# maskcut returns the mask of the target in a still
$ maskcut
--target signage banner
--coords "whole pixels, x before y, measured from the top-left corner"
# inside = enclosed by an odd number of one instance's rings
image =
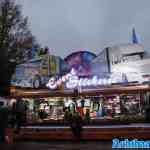
[[[77,76],[77,72],[73,69],[72,68],[71,72],[63,76],[58,79],[53,78],[55,77],[50,78],[50,79],[46,85],[46,87],[50,88],[51,89],[56,89],[62,85],[64,82],[65,84],[67,89],[76,89],[80,88],[93,87],[106,86],[110,85],[114,83],[123,83],[127,82],[126,78],[121,74],[117,74],[117,75],[112,74],[108,77],[106,77],[102,78],[97,76],[87,77],[81,77]]]

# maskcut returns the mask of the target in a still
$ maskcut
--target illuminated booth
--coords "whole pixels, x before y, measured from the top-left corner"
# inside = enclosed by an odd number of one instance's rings
[[[62,88],[61,90],[39,89],[12,89],[12,98],[18,100],[22,101],[27,106],[26,115],[26,123],[21,127],[19,139],[36,140],[72,140],[75,138],[70,127],[70,123],[68,123],[68,112],[74,115],[75,111],[79,113],[83,120],[83,127],[82,135],[81,139],[90,140],[110,140],[114,138],[119,137],[131,139],[150,139],[150,131],[149,124],[145,124],[149,121],[149,114],[146,113],[149,108],[150,86],[145,84],[146,85],[133,85],[127,86],[113,85],[109,87],[103,87],[95,89],[83,89],[79,91],[75,90],[65,90]]]
[[[150,88],[149,84],[150,70],[150,59],[142,59],[143,53],[144,53],[142,47],[137,45],[128,45],[128,46],[109,48],[104,49],[98,56],[88,51],[81,51],[73,53],[62,60],[61,58],[53,56],[43,57],[29,61],[28,63],[17,66],[15,75],[13,77],[11,91],[11,105],[14,106],[19,103],[21,110],[19,114],[23,114],[24,123],[20,131],[20,138],[31,139],[36,140],[34,139],[67,140],[74,139],[69,121],[71,116],[75,116],[75,114],[79,114],[83,121],[82,139],[91,140],[112,139],[118,137],[136,139],[143,139],[145,138],[150,139],[150,128],[147,122],[150,122]]]
[[[21,99],[27,107],[26,114],[26,119],[28,124],[65,124],[66,115],[68,112],[72,114],[78,112],[84,121],[85,124],[96,124],[109,123],[119,124],[124,123],[145,122],[145,116],[149,103],[149,96],[150,88],[148,84],[144,82],[142,77],[138,74],[134,72],[130,72],[130,76],[132,79],[127,78],[126,74],[118,71],[114,72],[110,72],[108,57],[108,49],[102,55],[97,57],[93,54],[89,52],[85,51],[76,52],[65,58],[65,62],[69,65],[70,70],[62,75],[50,77],[46,84],[46,88],[37,89],[17,88],[12,88],[11,93],[13,98],[17,99]],[[95,69],[101,69],[98,71]]]
[[[27,118],[27,122],[30,124],[37,124],[41,123],[50,124],[65,124],[65,116],[68,111],[72,114],[78,112],[84,121],[85,124],[115,123],[118,124],[124,123],[145,122],[145,115],[146,111],[149,101],[149,93],[150,89],[149,85],[145,84],[128,84],[124,82],[118,84],[118,78],[115,82],[115,78],[105,78],[101,79],[96,76],[90,78],[84,77],[78,77],[73,69],[71,72],[57,79],[57,80],[52,77],[46,85],[48,89],[20,89],[20,88],[12,90],[12,97],[19,99],[25,102],[28,108],[26,112]]]

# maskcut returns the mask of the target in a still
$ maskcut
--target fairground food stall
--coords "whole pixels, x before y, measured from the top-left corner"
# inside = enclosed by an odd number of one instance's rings
[[[16,88],[12,89],[12,98],[16,99],[17,103],[18,101],[21,109],[20,112],[24,111],[26,126],[21,127],[21,134],[23,138],[32,139],[73,139],[74,137],[71,131],[70,127],[66,122],[66,117],[68,112],[72,114],[78,112],[82,118],[84,124],[82,134],[82,139],[111,139],[116,137],[135,138],[150,138],[150,128],[148,125],[144,126],[135,124],[133,123],[143,123],[147,122],[146,118],[147,111],[149,108],[149,96],[150,88],[148,84],[141,82],[129,82],[124,74],[115,74],[96,76],[78,76],[74,70],[70,70],[72,71],[60,77],[50,78],[44,89],[32,89]],[[25,105],[27,109],[25,107],[21,107]]]
[[[146,114],[149,104],[149,96],[150,88],[148,84],[144,84],[134,83],[130,84],[125,82],[120,82],[114,81],[119,84],[113,84],[114,80],[107,79],[103,78],[93,77],[89,79],[86,77],[78,78],[73,72],[70,74],[68,74],[57,79],[51,78],[47,84],[48,88],[40,89],[32,89],[16,88],[12,88],[11,93],[12,99],[20,103],[21,112],[25,111],[25,118],[26,126],[21,128],[21,134],[23,138],[32,139],[73,139],[74,137],[71,131],[70,127],[66,122],[66,117],[68,112],[72,114],[78,112],[82,118],[84,126],[83,125],[82,139],[111,139],[115,137],[138,138],[150,138],[150,127],[138,125],[138,126],[133,123],[147,123]],[[25,109],[21,106],[26,106],[27,109]]]
[[[139,70],[134,70],[135,66],[125,66],[114,69],[117,71],[110,72],[110,68],[108,66],[108,62],[104,61],[105,57],[103,56],[98,62],[96,66],[91,65],[92,61],[96,56],[88,57],[87,52],[79,52],[80,55],[74,54],[68,57],[67,61],[71,68],[63,75],[61,70],[59,70],[58,63],[56,63],[57,68],[56,71],[53,78],[51,73],[44,69],[48,69],[50,59],[46,59],[50,56],[43,58],[39,59],[37,64],[37,60],[31,61],[27,64],[21,65],[18,68],[16,72],[16,77],[18,77],[17,83],[16,85],[26,86],[30,83],[32,85],[30,89],[16,89],[11,95],[19,101],[23,102],[23,104],[27,105],[26,116],[28,124],[29,123],[63,123],[65,114],[67,112],[71,113],[78,112],[84,120],[89,120],[85,123],[92,124],[96,122],[108,120],[113,121],[119,123],[122,121],[129,122],[143,121],[145,116],[146,110],[149,105],[149,85],[143,82],[146,81],[141,74]],[[32,89],[34,88],[38,88],[42,83],[47,86],[43,89]],[[89,57],[88,61],[83,61]],[[120,69],[124,69],[124,71],[120,71]],[[81,61],[75,61],[77,59]],[[20,78],[24,76],[24,79]],[[25,82],[29,81],[28,84]],[[79,58],[75,56],[80,56]],[[34,77],[32,78],[33,73]]]
[[[146,110],[149,105],[149,84],[131,83],[127,82],[123,77],[117,74],[112,74],[108,76],[100,76],[82,77],[78,76],[76,71],[72,68],[71,72],[62,76],[57,78],[51,77],[46,85],[47,89],[22,89],[16,89],[12,92],[12,96],[20,99],[20,102],[24,102],[21,105],[25,104],[27,108],[26,114],[27,122],[34,123],[50,123],[54,122],[59,123],[59,122],[64,123],[66,113],[72,113],[78,112],[83,120],[87,120],[85,123],[91,124],[97,122],[96,120],[102,121],[108,120],[112,121],[116,120],[117,124],[118,123],[125,120],[126,123],[131,122],[144,121]]]
[[[28,124],[57,124],[65,124],[65,115],[66,111],[73,113],[78,111],[83,120],[85,120],[85,124],[100,124],[98,125],[105,124],[123,124],[139,122],[146,122],[145,117],[147,107],[149,103],[149,93],[150,89],[149,85],[131,85],[125,86],[115,85],[110,87],[98,89],[86,89],[81,91],[73,90],[65,90],[61,91],[59,90],[51,91],[48,89],[16,89],[12,90],[12,100],[17,99],[16,100],[20,101],[27,106],[26,115],[27,120],[26,120]]]
[[[81,139],[89,140],[93,140],[110,139],[118,137],[133,139],[137,138],[146,139],[150,139],[150,126],[146,123],[147,121],[145,116],[147,107],[149,100],[149,95],[150,89],[149,85],[134,85],[130,86],[113,86],[109,88],[106,88],[94,90],[84,90],[80,92],[70,90],[68,91],[49,91],[49,89],[41,89],[37,90],[25,89],[12,89],[12,98],[23,102],[28,105],[26,113],[27,117],[27,121],[26,125],[21,127],[19,139],[21,138],[29,140],[70,140],[74,139],[72,132],[69,125],[64,120],[66,108],[73,113],[74,111],[78,111],[84,120],[82,135]]]
[[[25,136],[35,139],[39,139],[47,137],[47,139],[69,139],[73,136],[70,131],[70,127],[66,124],[65,119],[68,112],[72,114],[78,112],[84,121],[83,139],[108,139],[116,137],[137,138],[150,138],[150,127],[144,127],[141,125],[133,125],[133,123],[143,123],[147,122],[146,118],[147,111],[149,109],[149,96],[150,88],[148,83],[144,82],[142,75],[135,70],[133,72],[134,67],[129,68],[129,66],[120,67],[124,72],[117,68],[114,72],[110,73],[110,67],[108,61],[106,64],[104,57],[100,58],[100,63],[93,65],[89,69],[90,63],[86,63],[81,59],[76,59],[79,57],[75,57],[76,63],[71,65],[70,70],[61,76],[57,75],[53,77],[47,75],[48,81],[43,83],[46,83],[46,88],[42,89],[32,89],[16,88],[12,89],[12,98],[21,103],[21,105],[26,105],[27,110],[22,107],[25,111],[26,117],[26,127],[22,127]],[[38,88],[42,80],[37,80],[40,78],[30,78],[29,82],[32,86]],[[49,73],[49,71],[45,71],[45,61],[42,68],[44,72]],[[27,80],[23,80],[22,84],[25,85]],[[31,73],[37,73],[37,68],[35,72],[31,69]],[[87,55],[81,55],[85,58],[88,58]],[[22,77],[24,72],[20,71]],[[26,70],[30,70],[28,66]],[[74,62],[73,60],[68,62]],[[127,71],[129,73],[123,73]],[[68,58],[72,58],[72,56]]]

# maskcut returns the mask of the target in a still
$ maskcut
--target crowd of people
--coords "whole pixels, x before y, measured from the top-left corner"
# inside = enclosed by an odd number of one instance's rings
[[[27,112],[28,108],[26,102],[18,99],[16,101],[15,99],[10,102],[10,100],[8,105],[7,100],[4,99],[3,101],[0,101],[0,142],[4,142],[5,141],[6,133],[6,129],[9,128],[15,129],[15,130],[18,134],[19,132],[20,127],[26,125],[27,119]],[[88,110],[85,115],[82,115],[83,113],[84,104],[82,104],[82,112],[81,110],[79,111],[74,103],[72,103],[69,107],[65,107],[64,110],[65,114],[64,115],[64,122],[71,127],[73,135],[76,137],[74,138],[80,139],[81,137],[81,135],[83,123],[86,123],[90,119]]]
[[[5,142],[6,134],[6,130],[7,128],[11,128],[16,129],[17,133],[19,131],[20,127],[21,126],[26,124],[26,114],[27,108],[26,104],[22,101],[21,100],[13,101],[12,102],[8,104],[6,99],[2,98],[1,97],[0,106],[0,142]]]
[[[27,116],[28,104],[24,101],[20,99],[15,100],[15,99],[8,103],[6,99],[0,97],[0,142],[5,142],[5,138],[6,134],[5,132],[7,128],[11,128],[15,129],[15,131],[19,132],[20,127],[26,125],[27,121]],[[88,109],[86,109],[86,114],[84,111],[86,107],[84,107],[84,100],[81,100],[81,105],[79,108],[75,100],[68,104],[70,105],[64,106],[63,112],[64,110],[64,122],[65,124],[70,126],[72,130],[72,132],[76,139],[80,139],[82,135],[82,129],[83,125],[91,123],[90,122],[90,110]],[[147,108],[145,114],[145,116],[146,122],[150,122],[150,109],[149,104],[147,104]],[[43,112],[39,112],[40,118],[43,119],[44,117],[44,116]]]

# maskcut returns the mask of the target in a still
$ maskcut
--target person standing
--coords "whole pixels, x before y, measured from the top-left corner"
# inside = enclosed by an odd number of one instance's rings
[[[6,129],[8,125],[8,110],[6,106],[4,106],[4,104],[1,100],[0,105],[0,141],[1,143],[5,142],[5,133],[6,135],[5,131],[6,133]]]
[[[25,120],[26,116],[26,113],[27,107],[25,103],[24,103],[22,99],[18,99],[16,103],[16,117],[17,129],[20,129],[20,127],[25,125],[26,121],[26,118]]]
[[[70,124],[73,134],[77,140],[81,139],[82,125],[83,125],[82,121],[83,123],[82,118],[78,112],[75,112],[72,116],[71,121],[70,119]]]

